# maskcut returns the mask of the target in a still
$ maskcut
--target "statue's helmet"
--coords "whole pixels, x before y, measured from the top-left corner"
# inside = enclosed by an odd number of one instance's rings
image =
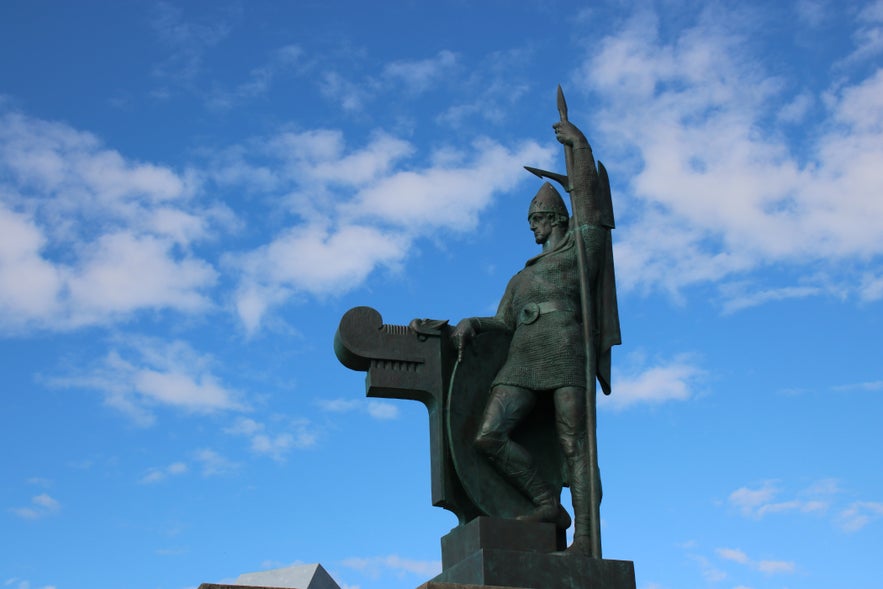
[[[563,216],[565,219],[569,217],[568,211],[560,194],[549,182],[545,182],[538,191],[530,203],[528,214],[528,218],[535,213],[552,213]]]

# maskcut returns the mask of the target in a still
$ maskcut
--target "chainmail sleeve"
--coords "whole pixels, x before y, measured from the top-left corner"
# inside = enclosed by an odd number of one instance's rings
[[[492,317],[474,317],[470,319],[473,329],[478,333],[494,331],[500,331],[510,333],[514,331],[516,324],[515,318],[512,312],[512,284],[517,279],[518,273],[509,283],[498,307],[496,315]]]

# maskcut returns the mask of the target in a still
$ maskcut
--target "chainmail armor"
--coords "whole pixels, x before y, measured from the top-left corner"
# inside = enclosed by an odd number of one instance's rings
[[[493,385],[502,384],[518,386],[533,390],[552,390],[567,386],[586,387],[585,358],[580,312],[580,294],[574,233],[571,229],[558,246],[529,260],[523,269],[510,280],[495,317],[473,318],[473,325],[478,331],[505,330],[513,334],[506,362],[495,378]],[[588,261],[603,260],[604,256],[599,254],[607,245],[609,232],[598,226],[585,226],[581,228]],[[550,303],[558,310],[541,314],[535,321],[528,323],[519,320],[526,306]],[[588,267],[591,284],[598,268]]]

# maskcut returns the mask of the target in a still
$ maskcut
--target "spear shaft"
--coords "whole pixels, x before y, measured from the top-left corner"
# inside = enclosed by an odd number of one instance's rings
[[[594,317],[591,311],[591,294],[588,273],[588,266],[581,227],[587,221],[581,218],[581,210],[576,205],[573,192],[574,172],[573,145],[563,144],[564,149],[567,179],[566,189],[570,196],[577,254],[584,347],[586,358],[585,370],[586,388],[585,395],[588,462],[588,500],[589,506],[591,557],[602,558],[600,531],[600,489],[598,473],[597,433],[596,429],[597,417],[596,403],[597,389],[596,375],[597,371],[597,350],[593,340]],[[557,104],[561,122],[568,122],[567,107],[562,88],[559,84],[557,92]]]

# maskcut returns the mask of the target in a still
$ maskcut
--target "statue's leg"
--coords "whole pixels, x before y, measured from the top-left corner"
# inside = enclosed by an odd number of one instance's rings
[[[570,489],[573,502],[574,518],[574,537],[573,550],[589,553],[591,546],[589,538],[591,533],[591,509],[589,501],[589,457],[587,445],[585,390],[579,387],[564,387],[555,391],[554,396],[556,415],[556,425],[559,441],[567,462],[570,475]]]
[[[530,453],[522,446],[511,439],[510,433],[534,408],[536,400],[534,392],[525,388],[503,385],[497,385],[491,392],[475,442],[476,447],[500,473],[536,505],[534,512],[520,516],[519,519],[553,522],[560,527],[566,528],[570,525],[569,517],[560,507],[558,495],[549,483],[541,477]]]

